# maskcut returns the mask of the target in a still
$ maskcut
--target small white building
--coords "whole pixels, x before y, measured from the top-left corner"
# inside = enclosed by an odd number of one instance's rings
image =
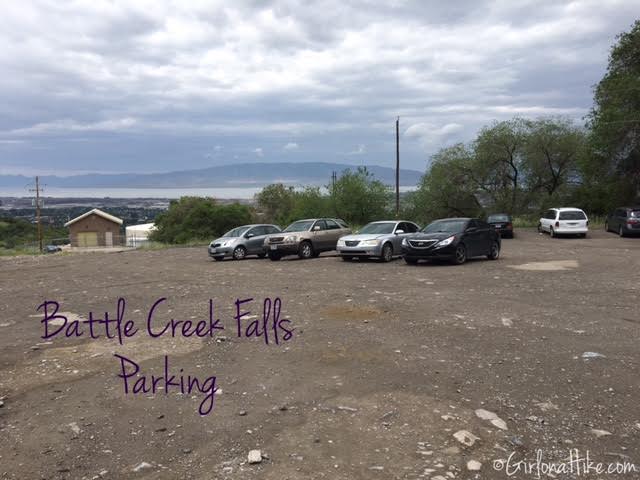
[[[152,231],[156,228],[154,223],[149,223],[145,224],[141,224],[126,227],[126,246],[131,247],[138,247],[147,243],[148,243],[149,239],[148,238]]]

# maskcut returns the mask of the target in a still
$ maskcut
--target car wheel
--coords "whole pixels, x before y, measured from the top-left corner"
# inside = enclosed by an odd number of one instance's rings
[[[268,256],[270,260],[275,261],[279,261],[281,258],[280,254],[276,253],[269,253]]]
[[[246,248],[242,246],[237,246],[233,251],[233,259],[236,260],[241,260],[245,258],[247,253]]]
[[[219,262],[224,260],[224,258],[222,257],[213,257],[214,260]]]
[[[405,262],[410,265],[416,265],[418,262],[418,260],[414,258],[406,257],[404,257]]]
[[[491,249],[489,255],[487,255],[488,259],[493,260],[497,260],[499,257],[500,251],[500,247],[498,243],[494,241],[492,244]]]
[[[300,244],[300,245],[298,253],[299,258],[303,259],[307,259],[312,257],[314,253],[313,248],[310,242],[306,241],[305,241]]]
[[[554,238],[556,236],[553,227],[550,227],[550,237]]]
[[[625,235],[624,230],[622,226],[620,226],[619,229],[618,233],[620,237],[624,237]]]
[[[383,262],[390,262],[393,258],[393,247],[388,243],[387,243],[383,246],[381,258]]]
[[[455,264],[460,265],[466,262],[467,256],[466,248],[464,244],[459,244],[456,249],[455,252],[453,260]]]

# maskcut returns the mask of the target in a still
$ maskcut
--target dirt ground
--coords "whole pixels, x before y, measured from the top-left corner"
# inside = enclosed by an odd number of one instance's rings
[[[555,478],[640,478],[640,314],[640,238],[622,238],[598,230],[585,239],[552,239],[524,229],[513,240],[505,239],[499,261],[478,259],[461,266],[424,264],[409,267],[400,259],[387,264],[370,261],[347,263],[327,253],[314,260],[257,260],[211,262],[202,247],[115,253],[88,253],[0,259],[0,478],[15,479],[384,479],[467,479],[536,478],[536,468],[566,463],[575,451],[606,468],[619,464],[636,465],[637,473],[555,474]],[[35,309],[45,300],[55,300],[68,318],[115,315],[118,297],[126,299],[125,317],[141,329],[121,346],[117,340],[57,337],[43,340],[42,314]],[[203,417],[197,411],[205,395],[198,391],[125,394],[117,353],[139,363],[141,375],[163,375],[166,354],[171,375],[216,376],[215,408]],[[151,305],[162,296],[168,298],[153,317],[158,329],[171,318],[196,321],[209,319],[209,298],[224,329],[207,338],[150,338],[144,329]],[[261,317],[264,297],[282,299],[281,318],[289,318],[294,336],[287,342],[244,337],[244,326]],[[235,300],[255,298],[242,307],[252,313],[243,319],[243,337],[236,336]],[[260,449],[259,463],[248,464],[248,452]],[[535,463],[527,472],[520,460]]]

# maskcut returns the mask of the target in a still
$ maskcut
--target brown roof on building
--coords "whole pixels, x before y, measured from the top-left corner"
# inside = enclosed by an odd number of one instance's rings
[[[95,208],[71,220],[64,224],[65,227],[77,222],[93,214],[95,214],[120,225],[123,223],[123,220],[111,215],[96,208]]]

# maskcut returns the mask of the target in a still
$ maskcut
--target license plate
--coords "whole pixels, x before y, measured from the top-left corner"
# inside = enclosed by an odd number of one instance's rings
[[[272,250],[277,250],[277,245],[271,245],[270,248]]]

